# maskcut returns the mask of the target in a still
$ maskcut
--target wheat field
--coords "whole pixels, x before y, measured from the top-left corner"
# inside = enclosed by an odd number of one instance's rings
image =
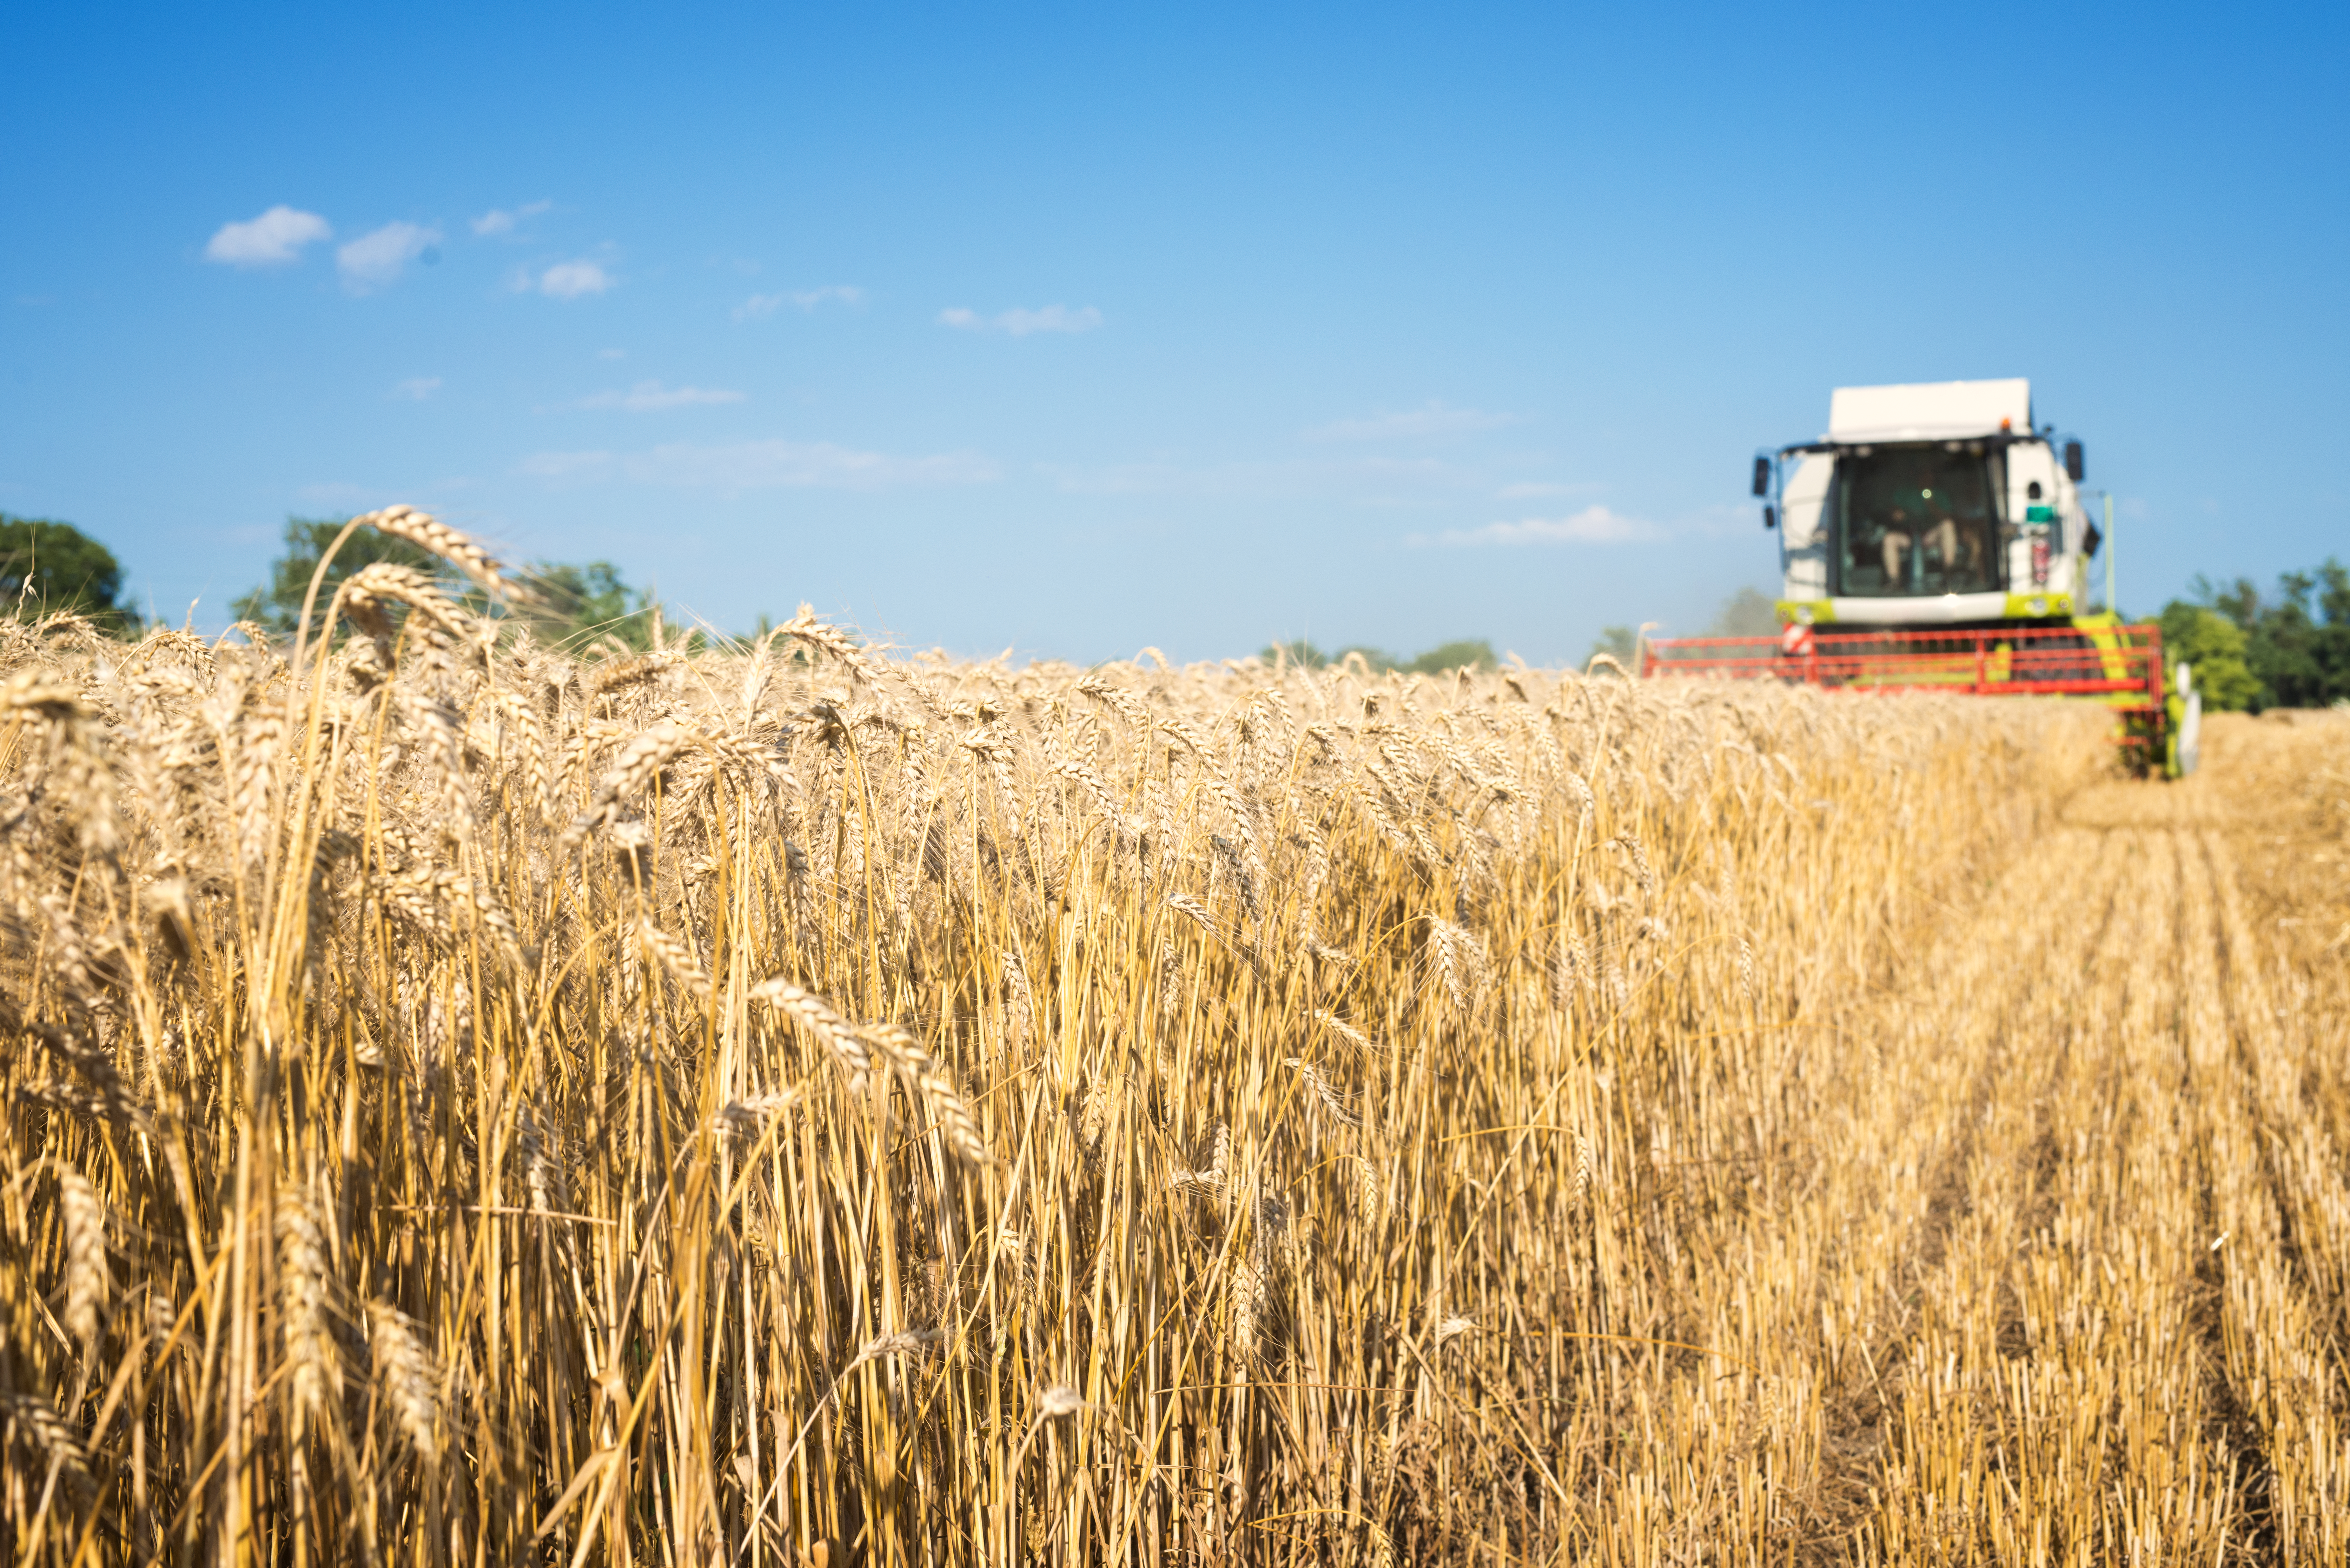
[[[2095,709],[1513,670],[1428,678],[1143,657],[1091,670],[899,656],[807,614],[753,644],[667,638],[650,653],[542,647],[489,607],[525,589],[464,537],[398,509],[372,522],[439,553],[473,591],[378,565],[320,598],[305,637],[109,640],[69,617],[0,623],[0,1022],[5,1083],[0,1524],[18,1562],[243,1563],[2340,1563],[2350,1551],[2350,714],[2210,722],[2202,774],[2175,785],[2122,780]]]

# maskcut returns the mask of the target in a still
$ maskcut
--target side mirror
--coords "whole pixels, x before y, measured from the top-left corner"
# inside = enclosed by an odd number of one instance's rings
[[[1772,472],[1772,461],[1767,457],[1759,456],[1754,459],[1752,476],[1752,494],[1757,497],[1766,496],[1770,492],[1770,483]]]
[[[2088,526],[2083,540],[2083,553],[2085,556],[2095,556],[2103,541],[2103,535],[2097,524],[2093,522]]]
[[[2064,462],[2068,477],[2077,484],[2085,478],[2085,453],[2082,442],[2076,440],[2066,441],[2064,448]]]
[[[1776,529],[1777,520],[1774,506],[1766,504],[1762,510],[1763,527],[1767,530]]]

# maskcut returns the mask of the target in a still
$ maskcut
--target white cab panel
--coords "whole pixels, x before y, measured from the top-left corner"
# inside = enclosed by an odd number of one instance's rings
[[[1867,626],[1936,625],[2001,618],[2006,612],[2007,596],[2001,591],[1916,597],[1834,597],[1831,602],[1835,621]]]
[[[1792,599],[1814,599],[1826,597],[1828,532],[1825,510],[1835,462],[1831,454],[1804,454],[1784,479],[1781,498],[1783,545],[1786,554],[1783,597]]]
[[[2062,478],[2062,472],[2048,445],[2039,441],[2018,442],[2006,450],[2007,480],[2006,515],[2010,522],[2022,522],[2030,505],[2063,506],[2064,498],[2059,495],[2060,485],[2069,487]],[[2030,488],[2036,482],[2041,489],[2038,497],[2033,497]]]

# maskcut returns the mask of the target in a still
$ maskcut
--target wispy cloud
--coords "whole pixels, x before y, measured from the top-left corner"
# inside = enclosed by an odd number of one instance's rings
[[[830,442],[799,442],[778,438],[720,445],[665,444],[642,452],[617,453],[607,451],[537,453],[524,460],[519,468],[525,474],[555,481],[597,482],[619,479],[638,483],[716,490],[726,493],[775,488],[862,490],[985,483],[1000,477],[996,465],[981,455],[966,452],[910,457],[846,448]]]
[[[1653,524],[1618,514],[1604,505],[1594,505],[1565,516],[1492,523],[1476,528],[1446,530],[1433,536],[1414,535],[1409,543],[1446,546],[1518,545],[1638,543],[1663,539],[1666,532]]]
[[[535,291],[554,299],[569,300],[600,295],[615,286],[616,281],[601,264],[594,260],[582,259],[553,264],[536,275],[523,273],[519,286],[525,291]]]
[[[1494,493],[1497,498],[1508,500],[1550,498],[1588,493],[1600,487],[1591,483],[1569,483],[1548,482],[1521,482],[1503,484]]]
[[[444,385],[442,378],[434,376],[406,379],[396,383],[392,394],[396,398],[408,400],[423,401],[433,396]]]
[[[585,451],[579,452],[536,453],[525,458],[518,466],[518,472],[528,476],[552,480],[591,479],[606,477],[615,466],[615,454],[606,451]]]
[[[1453,407],[1433,400],[1419,409],[1357,419],[1336,421],[1305,432],[1309,441],[1374,441],[1419,439],[1492,429],[1517,422],[1515,416]]]
[[[829,301],[852,306],[862,304],[867,292],[858,286],[832,285],[809,289],[753,295],[733,312],[735,320],[762,318],[772,315],[783,306],[788,304],[810,313]]]
[[[654,411],[686,407],[738,403],[745,400],[745,394],[737,390],[705,389],[691,386],[669,388],[655,379],[638,382],[625,392],[615,390],[598,393],[582,400],[581,407],[590,409],[621,409],[632,411]]]
[[[367,293],[396,282],[409,262],[421,256],[437,259],[429,254],[442,237],[439,230],[399,220],[384,225],[338,248],[337,264],[346,287],[355,293]]]
[[[1760,533],[1759,507],[1752,503],[1713,503],[1673,518],[1672,530],[1676,535],[1724,538],[1744,538]]]
[[[1343,457],[1264,462],[1189,462],[1169,458],[1093,465],[1056,463],[1037,464],[1037,472],[1065,493],[1082,494],[1147,494],[1229,498],[1319,498],[1369,508],[1450,504],[1483,488],[1472,476],[1437,457],[1348,454]]]
[[[472,231],[477,236],[487,237],[506,234],[515,231],[523,221],[552,210],[552,200],[541,200],[524,204],[513,210],[494,209],[470,221]]]
[[[1088,306],[1073,309],[1058,303],[1035,309],[1014,307],[985,317],[966,307],[950,307],[941,311],[937,319],[941,324],[962,330],[999,332],[1020,337],[1034,333],[1080,333],[1099,328],[1105,320],[1097,307]]]
[[[225,223],[210,239],[203,253],[209,261],[242,267],[282,265],[297,260],[304,246],[330,238],[332,228],[322,216],[281,204],[275,206],[250,221]]]

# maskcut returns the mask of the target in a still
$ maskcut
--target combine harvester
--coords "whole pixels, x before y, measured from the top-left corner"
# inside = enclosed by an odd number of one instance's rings
[[[1755,458],[1752,492],[1764,499],[1763,526],[1779,530],[1783,582],[1779,636],[1648,640],[1639,661],[1643,677],[1703,676],[1776,680],[1857,691],[1927,690],[1992,696],[2051,695],[2098,701],[2116,710],[2126,759],[2138,771],[2192,769],[2193,754],[2177,755],[2158,627],[2122,624],[2110,608],[2086,614],[2087,567],[2103,537],[2082,506],[2083,444],[2034,423],[2027,379],[1836,389],[1826,436]]]

